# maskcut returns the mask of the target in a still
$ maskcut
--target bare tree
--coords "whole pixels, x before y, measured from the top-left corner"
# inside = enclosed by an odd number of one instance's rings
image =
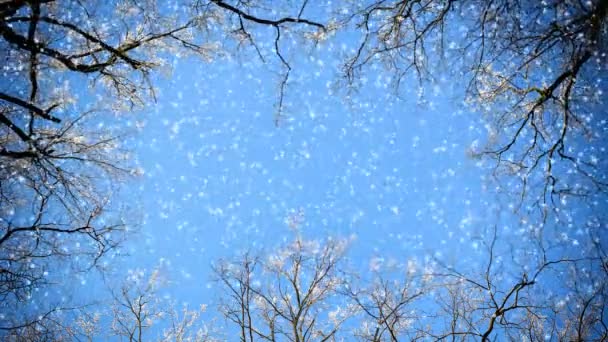
[[[363,341],[397,341],[401,339],[413,341],[423,338],[420,329],[416,327],[420,322],[422,314],[420,304],[416,301],[429,293],[430,286],[417,277],[414,266],[410,264],[404,276],[390,278],[380,273],[375,273],[369,284],[364,281],[360,288],[355,285],[348,286],[345,292],[347,298],[354,303],[359,310],[360,320],[353,334]]]
[[[218,340],[212,334],[213,330],[203,323],[200,316],[206,309],[205,305],[192,309],[185,305],[177,307],[173,301],[160,295],[159,290],[168,283],[162,265],[150,272],[139,269],[130,272],[126,280],[121,283],[119,287],[110,290],[112,294],[112,299],[103,306],[97,305],[75,311],[73,315],[60,320],[64,325],[59,329],[54,330],[56,341],[58,336],[65,340],[88,341],[113,336],[122,341],[138,342],[151,340],[158,341],[175,342],[214,341]]]
[[[363,341],[458,341],[476,340],[487,341],[501,340],[520,341],[602,341],[608,336],[606,306],[608,277],[605,254],[595,245],[578,257],[563,255],[557,250],[537,244],[533,239],[525,243],[525,248],[518,250],[500,234],[496,225],[482,236],[474,239],[482,246],[475,261],[468,260],[452,265],[438,259],[418,263],[412,259],[393,270],[379,270],[356,278],[353,271],[346,272],[342,247],[333,240],[322,243],[305,241],[300,238],[264,258],[245,254],[233,261],[220,261],[214,269],[222,289],[219,294],[220,312],[229,324],[226,331],[232,331],[231,325],[236,327],[241,341],[268,340],[312,341],[337,340],[346,336],[354,336]]]
[[[484,341],[508,339],[514,341],[528,340],[533,341],[548,340],[571,341],[601,341],[608,336],[605,299],[608,275],[605,271],[605,260],[596,248],[590,249],[590,253],[581,257],[571,257],[540,247],[536,249],[526,245],[527,250],[515,250],[505,241],[500,239],[496,225],[488,234],[489,238],[481,240],[485,250],[483,261],[478,267],[471,268],[465,273],[439,262],[437,269],[446,271],[434,273],[441,285],[436,286],[435,301],[438,305],[437,317],[441,318],[443,325],[436,325],[436,329],[428,329],[425,333],[437,340],[466,340],[474,338]]]
[[[220,310],[225,318],[240,328],[240,341],[252,341],[257,340],[276,341],[285,339],[291,341],[334,341],[342,324],[351,314],[350,309],[343,306],[339,289],[344,286],[346,280],[341,271],[341,261],[346,245],[344,241],[330,240],[323,242],[305,240],[298,236],[290,243],[265,259],[254,258],[247,254],[234,261],[220,261],[214,268],[218,281],[222,285],[224,290],[220,295]]]
[[[382,63],[392,73],[396,88],[413,70],[421,80],[433,77],[433,69],[446,62],[453,67],[461,66],[460,73],[468,79],[467,95],[469,108],[485,113],[491,125],[487,147],[475,148],[477,153],[496,159],[496,174],[513,174],[520,181],[519,190],[522,200],[530,194],[540,209],[556,205],[567,197],[584,196],[605,191],[608,184],[601,144],[606,140],[602,133],[605,126],[601,113],[605,112],[602,95],[605,90],[601,80],[606,74],[607,5],[605,1],[531,1],[509,0],[475,1],[429,0],[420,1],[390,0],[357,2],[340,20],[341,25],[359,29],[362,33],[361,42],[344,65],[345,78],[355,84],[367,67],[375,63]],[[580,146],[577,142],[585,139],[596,141],[589,146]]]
[[[118,182],[130,174],[132,167],[114,129],[105,127],[102,115],[143,103],[145,96],[153,95],[149,79],[149,71],[158,64],[157,56],[171,46],[182,46],[201,54],[206,53],[207,47],[190,40],[186,31],[199,23],[192,20],[177,25],[168,17],[161,16],[152,2],[142,3],[121,2],[107,5],[72,1],[59,4],[52,1],[15,1],[2,1],[0,5],[0,44],[4,63],[0,96],[0,275],[0,292],[3,312],[13,305],[28,302],[32,289],[42,287],[54,279],[52,269],[58,269],[60,260],[71,261],[73,256],[85,256],[72,265],[80,269],[88,269],[122,240],[125,226],[117,206],[109,204]],[[76,87],[94,87],[100,96],[98,101],[82,101]],[[110,15],[123,24],[108,26],[105,19]]]
[[[219,341],[222,339],[215,337],[216,331],[211,329],[201,321],[201,314],[206,310],[206,306],[202,305],[198,310],[184,307],[180,310],[176,309],[174,305],[171,305],[165,316],[168,317],[169,326],[163,330],[161,341],[166,342],[176,341],[174,342],[194,342],[198,341],[203,342]]]
[[[608,336],[606,306],[608,275],[606,256],[599,246],[590,246],[582,257],[563,256],[550,249],[535,245],[536,241],[527,242],[524,250],[517,250],[504,240],[496,226],[488,230],[485,235],[475,239],[481,246],[476,260],[450,264],[438,259],[429,259],[421,264],[412,259],[391,269],[379,270],[359,276],[347,269],[346,240],[309,241],[298,236],[269,255],[254,257],[249,252],[229,261],[221,260],[213,267],[219,287],[219,312],[228,324],[213,332],[203,321],[200,314],[206,309],[194,310],[185,307],[179,312],[171,302],[158,294],[164,278],[158,269],[150,274],[134,270],[128,280],[114,293],[110,312],[81,311],[74,323],[59,315],[52,315],[52,320],[40,319],[34,324],[25,324],[22,333],[46,336],[52,340],[92,340],[97,336],[113,335],[128,341],[140,341],[154,338],[161,341],[210,341],[237,334],[240,341],[335,341],[352,336],[363,341],[465,341],[470,340],[493,341],[498,340],[521,341],[604,341]],[[110,320],[112,325],[106,328],[103,322]]]
[[[274,32],[274,39],[272,45],[274,57],[280,62],[281,70],[276,113],[274,120],[275,126],[279,126],[284,117],[287,87],[292,68],[281,47],[282,37],[295,37],[293,31],[300,32],[302,36],[307,36],[313,40],[318,40],[326,34],[328,29],[322,20],[313,20],[306,17],[305,12],[310,4],[308,0],[303,0],[300,5],[278,6],[272,2],[262,1],[237,1],[232,5],[230,1],[218,0],[210,0],[209,3],[199,0],[198,8],[207,8],[212,4],[223,9],[228,13],[229,27],[239,45],[247,45],[252,47],[261,61],[265,62],[269,57],[265,56],[258,42],[256,27],[271,27]]]
[[[281,41],[294,32],[304,32],[319,38],[335,28],[352,25],[361,30],[363,38],[343,67],[347,79],[354,84],[366,67],[379,61],[395,74],[396,87],[412,69],[421,80],[430,76],[435,62],[462,58],[468,78],[468,104],[488,114],[491,125],[489,145],[476,152],[496,159],[496,173],[515,174],[521,182],[522,203],[531,190],[540,192],[532,197],[544,215],[546,207],[570,196],[585,196],[607,190],[604,151],[592,143],[581,149],[581,139],[605,139],[602,112],[602,78],[605,74],[607,1],[437,0],[380,0],[357,2],[337,15],[337,26],[306,18],[310,2],[303,0],[295,7],[274,7],[272,1],[185,1],[178,12],[162,11],[154,1],[99,1],[5,0],[0,2],[0,56],[3,61],[0,101],[0,308],[3,312],[0,335],[9,339],[56,340],[98,334],[95,315],[89,315],[78,334],[65,327],[62,313],[69,308],[53,308],[22,317],[9,317],[14,308],[28,303],[34,290],[51,284],[60,261],[71,261],[76,270],[89,270],[122,241],[126,228],[120,209],[112,200],[122,180],[135,172],[117,130],[109,124],[117,116],[156,98],[150,72],[161,65],[169,52],[191,53],[210,59],[218,49],[210,32],[220,24],[237,39],[236,44],[249,43],[263,61],[267,58],[255,29],[262,26],[272,30],[270,50],[282,69],[276,123],[280,123],[291,67]],[[529,249],[505,250],[496,230],[482,244],[488,248],[480,270],[467,272],[445,265],[433,275],[436,283],[414,282],[411,277],[393,279],[380,276],[361,286],[347,288],[343,265],[344,242],[335,240],[309,241],[299,237],[269,258],[245,256],[234,261],[219,261],[214,270],[227,295],[222,298],[221,314],[239,327],[241,341],[290,339],[294,341],[337,340],[348,318],[361,317],[356,333],[364,340],[501,338],[538,340],[547,336],[560,340],[606,340],[606,255],[603,248],[603,228],[591,227],[584,254],[572,256],[550,240],[541,228],[534,228]],[[167,339],[199,339],[200,335],[191,331],[199,312],[168,310],[155,300],[155,288],[144,281],[115,293],[113,332],[129,340],[140,341],[152,323],[170,317]],[[441,324],[426,327],[425,313],[411,309],[418,303],[431,303]],[[543,296],[543,281],[567,278],[559,293]],[[511,256],[514,266],[504,270],[505,255]]]
[[[157,286],[158,271],[156,271],[147,279],[144,278],[143,271],[137,271],[132,276],[120,289],[120,293],[114,295],[112,330],[115,335],[120,336],[130,342],[140,342],[144,340],[144,331],[148,329],[157,320],[161,319],[163,308],[158,306],[159,299],[155,294]]]
[[[262,19],[261,12],[254,15],[222,1],[178,1],[177,11],[171,11],[155,1],[99,1],[7,0],[0,2],[0,57],[3,61],[2,78],[0,85],[0,286],[1,310],[10,312],[9,307],[27,302],[33,289],[43,287],[54,281],[52,268],[59,269],[59,261],[78,261],[72,264],[78,270],[86,270],[99,264],[99,260],[123,240],[126,230],[122,208],[112,199],[120,189],[120,183],[137,171],[124,144],[126,128],[115,126],[121,115],[156,98],[150,76],[153,70],[164,65],[167,54],[195,54],[206,60],[214,56],[219,47],[213,41],[212,29],[219,24],[226,25],[226,31],[232,31],[235,18],[244,30],[244,22],[273,26],[276,30],[277,56],[281,56],[278,46],[281,27],[288,25],[320,25],[304,19],[301,11],[297,18]]]
[[[72,341],[74,336],[70,333],[73,329],[69,318],[71,313],[83,309],[81,306],[80,308],[61,306],[56,306],[52,308],[45,310],[43,314],[26,320],[12,321],[8,328],[0,328],[4,340],[12,342],[33,341]]]

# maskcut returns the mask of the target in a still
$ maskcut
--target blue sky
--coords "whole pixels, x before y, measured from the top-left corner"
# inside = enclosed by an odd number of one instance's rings
[[[371,260],[403,260],[404,256],[420,258],[437,253],[452,257],[474,252],[470,237],[478,233],[485,223],[492,222],[497,209],[492,203],[495,195],[483,190],[488,171],[479,166],[479,161],[466,156],[469,145],[484,134],[477,114],[464,111],[458,99],[462,88],[446,75],[443,81],[424,88],[424,101],[420,101],[418,83],[412,79],[399,101],[388,86],[387,75],[381,73],[348,99],[343,91],[334,88],[337,75],[333,66],[339,61],[322,47],[297,63],[287,90],[287,120],[277,128],[274,119],[278,84],[276,74],[259,66],[257,62],[221,61],[204,65],[196,60],[177,60],[173,74],[169,79],[158,78],[159,100],[142,119],[145,125],[138,134],[136,153],[145,174],[137,183],[145,219],[139,235],[126,244],[131,257],[125,260],[126,267],[153,267],[162,259],[170,263],[169,276],[176,284],[165,290],[186,302],[210,302],[215,294],[207,288],[213,285],[209,266],[220,257],[228,257],[248,248],[269,251],[293,234],[286,223],[288,215],[302,211],[304,218],[303,233],[311,237],[356,237],[350,251],[353,264],[362,271],[370,271]]]
[[[529,246],[528,233],[541,224],[524,210],[516,212],[518,187],[513,178],[493,179],[491,160],[473,157],[469,151],[484,146],[489,129],[484,117],[464,103],[466,80],[450,61],[433,66],[433,80],[421,84],[413,74],[405,78],[397,94],[392,87],[394,75],[376,63],[362,77],[358,89],[348,89],[340,79],[339,68],[357,39],[350,31],[312,48],[288,37],[281,44],[292,68],[286,91],[284,113],[277,127],[275,119],[282,70],[272,51],[266,51],[267,63],[262,63],[251,49],[220,56],[209,62],[191,57],[183,58],[168,56],[173,67],[170,74],[156,73],[153,78],[158,100],[130,115],[106,120],[129,133],[123,145],[131,151],[142,173],[127,183],[114,204],[130,208],[126,219],[135,229],[121,248],[124,256],[104,259],[114,269],[105,284],[95,272],[66,277],[64,295],[100,298],[108,297],[108,290],[133,271],[160,268],[167,281],[160,295],[191,306],[209,304],[208,318],[219,317],[214,309],[219,293],[210,267],[217,261],[251,249],[266,257],[295,235],[287,221],[296,214],[302,216],[301,233],[308,238],[350,238],[349,266],[363,277],[407,264],[408,260],[426,261],[436,259],[464,270],[478,270],[486,262],[482,240],[488,240],[488,230],[495,225],[503,243],[498,249],[505,253],[511,245],[523,248],[515,254],[527,262],[524,246]],[[551,217],[546,224],[549,238],[564,248],[559,253],[576,255],[587,233],[579,222],[605,204],[583,206],[574,201],[566,206],[565,225]],[[506,281],[515,279],[519,274],[507,271]],[[261,45],[271,50],[271,39]],[[262,28],[257,36],[267,39]]]

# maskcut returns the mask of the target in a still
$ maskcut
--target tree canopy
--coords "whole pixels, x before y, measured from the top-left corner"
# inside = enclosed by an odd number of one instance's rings
[[[608,336],[606,307],[608,264],[605,215],[607,192],[605,83],[608,47],[608,1],[438,0],[380,0],[323,2],[247,0],[110,1],[0,0],[0,56],[3,60],[0,92],[0,335],[10,340],[94,339],[112,336],[125,340],[231,340],[233,330],[241,341],[426,340],[605,340]],[[161,83],[170,78],[177,61],[190,61],[193,69],[213,71],[234,58],[266,69],[274,83],[271,112],[263,113],[274,130],[296,135],[287,123],[299,120],[298,98],[304,98],[307,79],[298,69],[311,61],[316,50],[327,55],[331,77],[326,86],[332,95],[356,103],[374,77],[386,98],[404,102],[424,100],[429,86],[453,109],[477,114],[481,120],[469,123],[483,131],[483,141],[470,141],[469,155],[487,174],[499,208],[496,221],[506,214],[514,224],[486,223],[465,234],[477,251],[472,260],[451,260],[436,251],[420,256],[403,255],[389,270],[371,267],[362,275],[348,249],[363,242],[333,233],[312,237],[303,232],[304,212],[289,213],[290,242],[271,241],[277,250],[258,248],[209,261],[217,294],[216,316],[160,298],[162,269],[130,274],[124,284],[111,282],[106,310],[93,309],[99,305],[35,299],[42,290],[64,286],[57,269],[68,268],[75,273],[99,272],[104,279],[126,240],[138,239],[146,229],[137,207],[123,195],[144,175],[134,144],[145,129],[135,116],[155,111]],[[456,86],[458,99],[447,98],[445,76]],[[230,100],[211,98],[217,108]],[[226,330],[209,328],[220,325],[217,320],[225,321]],[[393,120],[380,115],[372,120]],[[384,105],[379,97],[372,106]]]

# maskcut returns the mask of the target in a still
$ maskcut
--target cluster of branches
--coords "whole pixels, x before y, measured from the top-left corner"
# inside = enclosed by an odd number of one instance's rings
[[[544,210],[569,197],[587,197],[596,193],[604,193],[608,185],[602,149],[605,138],[601,132],[605,129],[602,78],[606,75],[607,7],[605,1],[552,0],[531,2],[518,0],[464,1],[442,0],[370,0],[339,3],[333,17],[325,18],[318,7],[313,10],[319,20],[302,17],[311,5],[306,0],[297,5],[278,8],[262,1],[241,1],[231,4],[226,1],[210,1],[231,13],[231,26],[239,41],[253,46],[261,60],[266,60],[256,41],[255,26],[269,26],[275,28],[274,53],[284,68],[275,123],[279,123],[283,109],[285,91],[291,67],[280,45],[281,29],[291,23],[318,30],[312,37],[322,40],[337,31],[354,29],[361,33],[361,41],[350,49],[351,53],[343,64],[343,75],[350,85],[355,85],[361,80],[366,70],[375,70],[374,65],[381,63],[391,75],[398,95],[401,83],[416,74],[419,81],[434,80],[435,71],[449,65],[454,76],[466,83],[467,109],[484,113],[491,124],[486,147],[473,151],[475,155],[490,157],[496,161],[496,175],[513,174],[521,182],[518,186],[521,203],[530,195],[537,208]],[[262,17],[270,9],[282,14],[293,10],[298,15],[267,19]],[[585,139],[595,142],[584,144]]]
[[[342,324],[347,317],[348,308],[341,308],[340,292],[347,284],[340,265],[346,246],[344,241],[331,240],[323,244],[316,241],[307,241],[298,237],[290,244],[284,247],[266,260],[246,254],[235,261],[222,261],[217,264],[214,270],[226,293],[220,294],[220,310],[225,317],[240,328],[240,340],[245,341],[263,340],[272,341],[285,339],[298,342],[311,341],[333,341]]]
[[[340,240],[306,241],[300,237],[265,259],[246,254],[236,260],[220,262],[214,269],[223,290],[219,295],[221,314],[239,329],[241,341],[279,341],[334,341],[354,336],[363,341],[467,340],[472,339],[489,340],[536,341],[556,340],[563,341],[600,341],[608,338],[606,307],[608,271],[604,251],[597,246],[582,258],[550,257],[550,250],[536,249],[536,253],[521,255],[499,246],[499,232],[495,226],[481,242],[484,247],[476,266],[460,270],[439,260],[430,261],[423,265],[411,260],[391,271],[376,271],[370,279],[348,270],[344,252],[346,243]]]
[[[481,247],[475,259],[452,263],[438,259],[409,259],[405,262],[369,272],[354,272],[347,253],[350,239],[307,240],[300,235],[265,256],[253,251],[219,261],[214,266],[219,315],[224,318],[206,322],[202,315],[207,308],[192,309],[185,306],[179,309],[159,291],[168,278],[162,267],[150,272],[134,270],[122,285],[112,291],[111,301],[102,307],[50,311],[46,315],[5,335],[9,340],[92,340],[98,337],[114,336],[127,341],[208,341],[233,340],[248,341],[337,341],[354,338],[361,341],[463,341],[470,340],[493,341],[605,341],[608,337],[608,262],[608,256],[600,244],[592,245],[579,257],[554,256],[551,250],[533,242],[521,251],[506,243],[496,226],[477,239]]]
[[[133,172],[119,137],[104,121],[103,115],[124,112],[155,99],[149,73],[176,49],[210,58],[218,48],[207,39],[219,23],[242,42],[250,42],[262,60],[266,58],[253,33],[259,26],[273,29],[271,50],[284,70],[279,93],[279,121],[291,67],[280,45],[287,27],[299,27],[326,34],[327,25],[305,17],[308,1],[276,11],[264,2],[211,0],[182,3],[183,11],[169,15],[153,1],[125,0],[111,3],[43,0],[6,0],[0,2],[0,57],[3,61],[0,89],[0,295],[2,312],[29,300],[33,290],[52,282],[52,264],[81,254],[77,268],[90,268],[120,243],[126,228],[111,201],[117,183]],[[348,80],[354,83],[368,65],[382,60],[399,82],[412,69],[422,78],[429,75],[430,63],[440,57],[464,56],[470,81],[467,89],[471,102],[489,113],[496,133],[483,153],[496,159],[498,171],[516,172],[522,181],[522,197],[529,191],[531,181],[541,181],[538,203],[542,207],[566,196],[583,196],[607,188],[600,150],[575,151],[573,142],[586,138],[604,139],[596,110],[603,114],[601,77],[605,74],[606,19],[608,8],[606,1],[555,1],[529,2],[517,0],[467,1],[435,0],[358,1],[352,10],[339,12],[336,27],[356,25],[364,36],[343,69]],[[513,287],[505,289],[495,280],[480,281],[451,270],[443,276],[457,280],[438,290],[452,315],[453,330],[445,335],[412,323],[420,321],[404,310],[411,301],[424,297],[421,283],[407,281],[407,291],[400,282],[375,281],[371,288],[345,290],[337,264],[343,247],[331,244],[315,248],[298,239],[281,257],[271,262],[248,256],[241,262],[218,264],[217,272],[234,297],[223,306],[225,316],[242,327],[242,340],[271,339],[287,336],[295,340],[334,339],[346,318],[356,311],[375,322],[359,334],[369,340],[395,339],[404,328],[412,340],[419,336],[488,338],[501,326],[505,336],[525,328],[532,337],[543,333],[578,340],[606,335],[603,321],[604,281],[590,292],[573,283],[573,300],[557,311],[542,303],[521,304],[537,286],[537,278],[556,265],[569,265],[572,273],[585,261],[603,278],[601,256],[575,260],[543,256],[534,269],[518,277]],[[8,335],[43,333],[54,309],[37,318],[0,326]],[[277,287],[266,287],[251,280],[257,267],[276,276]],[[341,295],[352,299],[352,307],[336,312],[327,310]],[[116,331],[134,340],[143,327],[116,325]],[[129,307],[146,306],[127,291],[115,296]],[[494,259],[491,254],[485,277],[494,279]],[[462,291],[478,297],[461,299]],[[553,330],[548,329],[547,321],[556,322]],[[92,99],[82,99],[91,88]],[[450,44],[462,40],[466,44]]]
[[[0,57],[3,61],[0,89],[0,303],[0,311],[8,313],[12,305],[21,305],[29,301],[33,290],[42,288],[53,281],[53,271],[61,268],[59,260],[72,261],[82,255],[74,265],[79,270],[87,270],[96,265],[103,256],[116,248],[123,239],[126,228],[119,209],[112,201],[121,182],[134,173],[133,165],[122,141],[123,137],[113,127],[116,115],[128,112],[135,107],[145,105],[156,97],[150,75],[169,55],[191,53],[208,59],[218,50],[217,44],[210,43],[211,29],[225,18],[236,19],[244,31],[244,22],[273,27],[276,31],[276,53],[288,67],[278,48],[281,29],[286,25],[319,25],[302,18],[302,9],[297,17],[267,19],[248,14],[240,9],[222,1],[179,3],[180,12],[175,13],[152,1],[121,1],[105,2],[37,0],[8,0],[0,2]],[[24,330],[21,322],[5,325],[6,319],[0,326],[3,331]],[[227,26],[231,31],[234,24],[232,20]],[[38,321],[26,318],[27,323]]]
[[[98,304],[75,307],[58,307],[48,311],[43,315],[10,330],[2,337],[7,341],[91,341],[101,338],[114,337],[122,341],[137,342],[152,340],[165,342],[174,341],[218,341],[217,333],[202,322],[201,315],[207,310],[203,304],[200,308],[190,308],[186,305],[177,306],[173,300],[163,298],[159,292],[165,282],[162,266],[150,272],[138,269],[130,272],[127,278],[116,288],[111,289],[111,299]]]
[[[234,5],[222,0],[211,0],[210,3],[218,6],[226,11],[231,34],[234,36],[239,46],[243,45],[252,47],[255,51],[261,62],[265,62],[269,58],[262,51],[261,45],[256,36],[265,36],[265,33],[259,34],[259,27],[270,27],[273,31],[273,38],[271,46],[272,53],[279,62],[281,67],[278,95],[274,120],[275,127],[279,127],[284,117],[287,88],[292,67],[281,46],[282,38],[289,34],[292,39],[295,35],[291,31],[295,31],[302,36],[306,36],[316,41],[321,40],[330,30],[322,20],[313,20],[305,16],[305,12],[309,4],[308,0],[303,1],[296,7],[286,6],[285,8],[277,6],[271,2],[261,1],[239,1]],[[266,17],[269,13],[280,12],[270,17]]]
[[[347,258],[348,241],[339,239],[307,240],[299,236],[267,255],[250,252],[217,262],[214,267],[217,285],[218,308],[227,325],[213,332],[203,322],[199,310],[184,309],[181,315],[169,304],[161,300],[157,290],[162,278],[156,270],[147,278],[139,271],[134,272],[120,290],[115,292],[105,321],[111,321],[110,328],[103,331],[103,314],[80,313],[75,320],[75,324],[67,325],[54,336],[119,336],[129,341],[143,341],[158,335],[158,340],[200,341],[231,340],[237,337],[241,341],[336,341],[353,338],[362,341],[464,341],[468,340],[553,341],[602,341],[608,338],[608,317],[606,313],[608,294],[608,271],[605,251],[597,245],[589,249],[584,257],[551,257],[551,250],[540,247],[532,252],[514,251],[503,242],[501,247],[498,228],[494,227],[487,232],[487,238],[479,238],[481,248],[477,262],[454,265],[441,260],[429,260],[423,263],[415,259],[364,275],[352,271]],[[220,321],[215,319],[214,326],[219,327]]]
[[[608,184],[600,149],[605,140],[603,135],[605,106],[602,102],[604,89],[601,79],[606,76],[607,4],[602,0],[584,1],[529,1],[511,0],[471,1],[431,0],[418,1],[402,0],[361,1],[340,21],[343,26],[355,26],[364,36],[353,54],[344,65],[344,74],[349,83],[356,83],[368,66],[380,62],[393,74],[397,90],[403,79],[413,72],[422,80],[434,77],[432,70],[442,63],[463,67],[455,72],[468,78],[467,96],[469,105],[476,111],[485,112],[492,125],[487,146],[475,152],[495,159],[497,174],[515,174],[521,180],[520,193],[523,200],[531,191],[539,207],[551,206],[568,196],[584,196],[605,191]],[[586,148],[578,145],[584,139],[595,140],[596,144]]]

